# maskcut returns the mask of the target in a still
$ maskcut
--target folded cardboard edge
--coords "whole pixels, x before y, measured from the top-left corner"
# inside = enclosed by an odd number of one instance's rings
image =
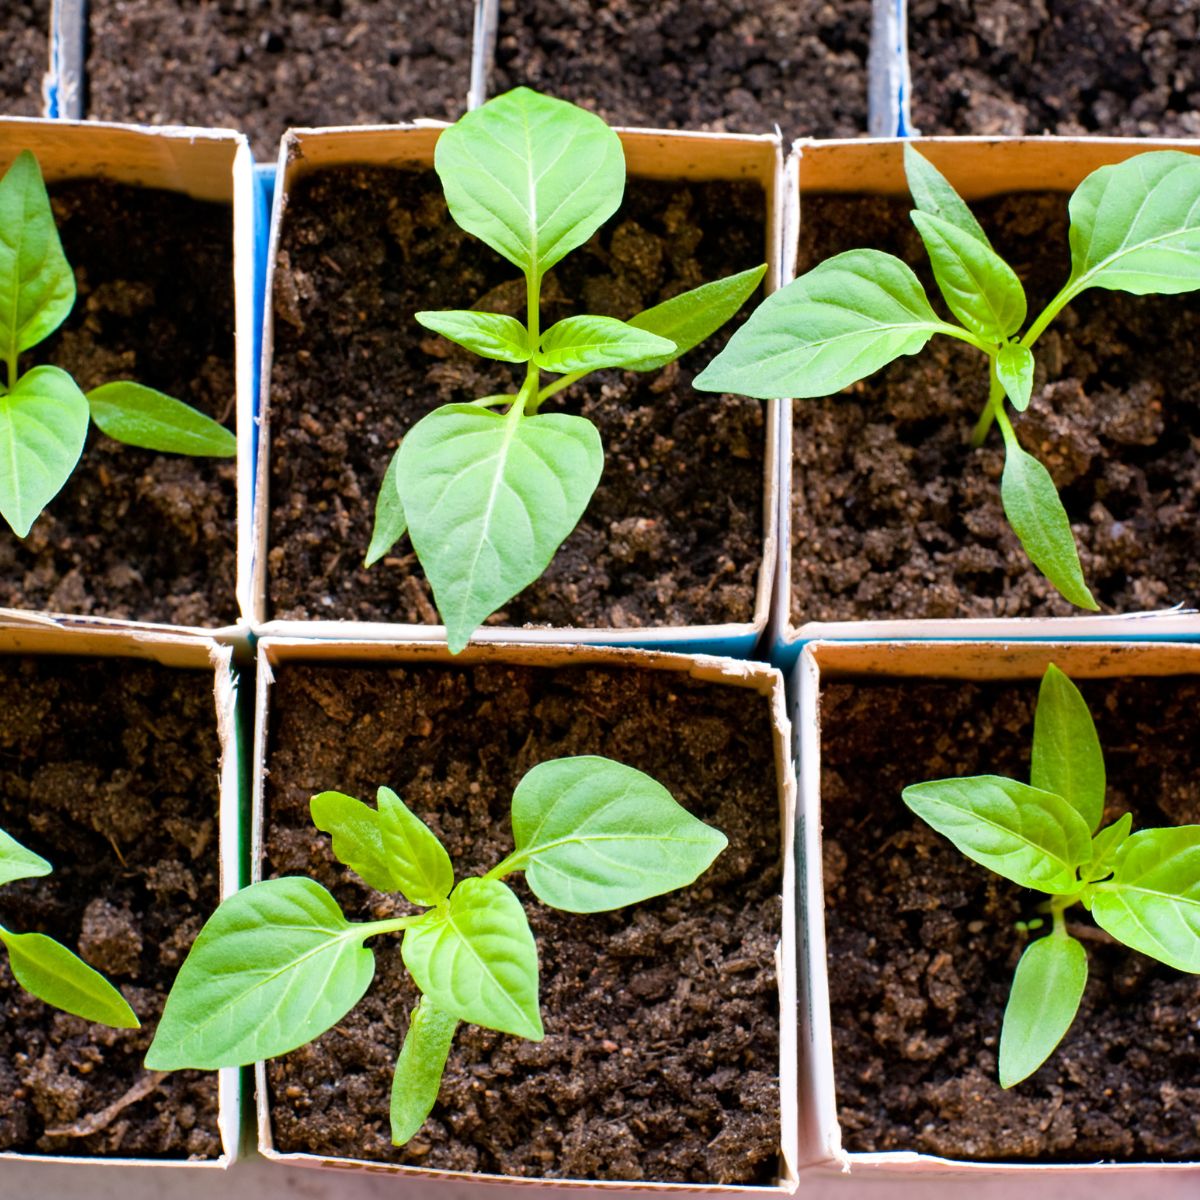
[[[547,667],[603,665],[682,672],[700,680],[753,689],[769,701],[779,803],[783,865],[781,935],[776,960],[780,991],[779,1060],[781,1117],[781,1174],[777,1187],[530,1179],[454,1172],[278,1151],[274,1146],[264,1063],[255,1066],[258,1149],[267,1158],[299,1165],[351,1168],[432,1179],[467,1179],[516,1185],[711,1192],[774,1195],[794,1193],[797,1181],[799,1115],[796,1073],[797,1033],[795,846],[796,781],[791,756],[791,730],[783,678],[776,669],[762,664],[715,656],[666,654],[652,651],[571,646],[533,646],[515,643],[470,647],[458,656],[451,656],[444,646],[418,643],[320,643],[303,638],[259,640],[253,763],[251,857],[251,881],[261,879],[270,697],[275,669],[289,663],[427,663],[456,666],[495,662]]]

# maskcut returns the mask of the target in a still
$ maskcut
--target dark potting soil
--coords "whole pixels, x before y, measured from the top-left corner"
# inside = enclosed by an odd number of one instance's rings
[[[794,402],[792,620],[884,618],[1037,616],[1078,614],[1030,564],[1003,515],[999,485],[1003,462],[1001,434],[994,428],[981,449],[971,450],[968,436],[988,397],[986,362],[979,351],[953,339],[935,336],[920,354],[902,359],[833,398]],[[1125,612],[1200,602],[1200,304],[1192,297],[1144,297],[1092,290],[1063,310],[1036,344],[1037,371],[1031,408],[1012,417],[1021,444],[1047,467],[1060,491],[1080,549],[1084,575],[1103,610]],[[936,310],[945,311],[905,199],[804,197],[799,270],[806,270],[835,253],[865,244],[897,254],[916,269]],[[1069,275],[1066,193],[1032,193],[999,197],[972,205],[991,239],[1025,284],[1032,319]]]
[[[801,136],[850,137],[867,132],[867,62],[871,19],[870,0],[636,0],[501,0],[495,62],[489,89],[493,95],[523,84],[595,110],[612,124],[769,133],[779,124],[787,140]]]
[[[0,62],[0,115],[39,116],[42,112],[42,82],[48,68],[50,0],[9,0],[0,10],[0,46],[4,47]]]
[[[1082,134],[1197,137],[1200,133],[1200,10],[1194,0],[912,0],[908,8],[913,122],[924,134]]]
[[[93,118],[156,124],[188,124],[236,128],[249,135],[257,159],[272,163],[278,155],[280,138],[288,127],[393,123],[421,117],[455,119],[465,110],[470,75],[473,4],[466,0],[196,0],[93,0],[89,3],[88,114]]]
[[[436,406],[515,389],[520,369],[480,358],[417,325],[412,314],[421,309],[478,307],[524,317],[525,283],[516,269],[452,223],[434,172],[358,167],[322,171],[302,179],[288,207],[276,277],[271,432],[269,595],[275,618],[343,618],[439,624],[429,588],[406,539],[369,572],[362,568],[382,476],[403,433]],[[765,414],[761,402],[694,392],[689,384],[752,306],[676,365],[651,374],[600,371],[564,392],[545,410],[583,414],[598,426],[607,456],[603,476],[583,518],[541,577],[488,622],[620,627],[750,621],[761,556]],[[757,185],[632,181],[621,209],[590,242],[557,265],[543,284],[542,327],[579,310],[625,318],[689,288],[761,263],[765,252],[764,199]]]
[[[56,185],[49,189],[64,250],[75,271],[78,295],[73,311],[57,332],[22,357],[22,370],[47,362],[68,370],[84,390],[118,379],[132,379],[181,399],[232,428],[235,422],[234,328],[231,209],[228,205],[201,202],[170,192],[85,179]],[[0,606],[212,626],[235,620],[236,467],[234,461],[167,455],[120,445],[92,426],[77,470],[22,540],[0,524]]]
[[[6,701],[0,712],[0,828],[53,864],[52,875],[8,884],[0,892],[0,923],[17,932],[42,932],[57,938],[107,975],[143,1022],[140,1030],[115,1030],[56,1011],[15,986],[6,956],[0,953],[0,1150],[65,1155],[166,1158],[212,1158],[220,1154],[216,1074],[182,1070],[156,1078],[141,1065],[172,980],[218,895],[217,780],[219,753],[211,674],[131,661],[45,657],[0,657],[0,681]]]
[[[1036,917],[1037,896],[975,865],[908,811],[899,797],[904,786],[929,779],[991,773],[1027,781],[1037,684],[981,684],[917,680],[900,683],[838,682],[825,686],[822,698],[822,806],[827,934],[837,1096],[845,1146],[852,1151],[914,1150],[953,1158],[1092,1162],[1098,1160],[1195,1160],[1200,1153],[1200,977],[1177,972],[1113,941],[1079,907],[1068,912],[1068,927],[1086,946],[1090,974],[1078,1017],[1058,1049],[1027,1081],[1005,1092],[995,1077],[999,1034],[1013,972],[1028,938],[1015,924]],[[1200,688],[1194,678],[1078,681],[1097,726],[1109,776],[1105,825],[1129,810],[1137,828],[1200,822]]]
[[[566,755],[603,754],[651,773],[691,812],[726,832],[730,845],[694,886],[614,913],[578,915],[553,911],[534,899],[519,875],[509,879],[524,902],[539,950],[545,1041],[533,1043],[473,1026],[459,1026],[438,1102],[425,1126],[403,1150],[390,1145],[388,1109],[392,1073],[416,994],[401,964],[399,938],[376,938],[377,975],[364,1001],[330,1033],[268,1066],[275,1140],[278,1149],[516,1176],[693,1182],[770,1183],[778,1169],[778,999],[773,953],[780,934],[780,836],[768,706],[757,695],[665,673],[583,668],[344,668],[283,666],[272,691],[266,875],[307,873],[332,890],[352,921],[407,911],[404,900],[372,891],[331,857],[329,840],[311,825],[308,804],[313,793],[332,787],[373,802],[378,785],[392,786],[447,845],[459,878],[487,870],[511,851],[510,798],[519,778],[537,762]]]

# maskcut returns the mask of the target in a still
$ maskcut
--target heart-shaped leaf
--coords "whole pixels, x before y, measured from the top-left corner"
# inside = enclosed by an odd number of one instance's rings
[[[531,356],[527,330],[517,319],[503,314],[470,310],[451,310],[447,311],[422,311],[415,313],[415,319],[422,325],[484,357],[514,363],[527,362]]]
[[[1105,764],[1096,729],[1086,703],[1075,684],[1054,664],[1050,664],[1043,675],[1036,709],[1030,781],[1033,787],[1059,795],[1070,803],[1087,823],[1090,832],[1097,829],[1103,816],[1106,786]]]
[[[581,315],[566,318],[553,325],[543,334],[536,362],[542,369],[559,373],[623,366],[649,357],[675,354],[675,346],[673,342],[613,318],[600,316]]]
[[[206,457],[231,457],[237,454],[237,442],[233,432],[187,404],[154,389],[129,381],[119,381],[103,385],[87,393],[92,419],[106,435],[125,444],[156,451]]]
[[[27,849],[4,831],[0,829],[0,886],[24,878],[45,876],[52,872],[52,865],[41,856]]]

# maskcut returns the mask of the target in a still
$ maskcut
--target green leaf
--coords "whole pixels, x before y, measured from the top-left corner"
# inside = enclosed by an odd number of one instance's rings
[[[1014,408],[1022,412],[1027,409],[1031,398],[1035,364],[1033,352],[1019,342],[1010,342],[1000,347],[996,359],[996,374]]]
[[[1001,499],[1009,522],[1032,562],[1068,601],[1082,608],[1096,612],[1099,608],[1084,580],[1077,550],[1067,515],[1048,471],[1038,460],[1024,451],[1014,440],[1008,441],[1001,484]]]
[[[542,336],[540,349],[534,360],[542,369],[559,373],[624,366],[650,357],[676,354],[675,343],[611,317],[582,315],[563,319],[550,327]]]
[[[0,886],[24,878],[45,876],[52,872],[52,866],[46,859],[23,846],[4,831],[0,829]]]
[[[407,531],[407,524],[397,484],[398,461],[400,452],[397,448],[390,461],[381,484],[375,507],[375,518],[372,536],[364,562],[364,567],[369,567],[386,555]]]
[[[1061,797],[1003,777],[981,776],[925,782],[905,788],[901,796],[908,807],[971,859],[1019,885],[1052,894],[1071,894],[1079,888],[1075,869],[1090,860],[1091,842],[1089,827],[1070,804]]]
[[[16,934],[0,928],[0,940],[7,947],[13,976],[26,991],[56,1008],[91,1021],[123,1029],[139,1028],[139,1021],[121,994],[100,974],[60,943],[40,933]]]
[[[1141,831],[1130,837],[1117,849],[1112,880],[1095,885],[1092,914],[1099,925],[1124,944],[1182,971],[1200,974],[1200,824]]]
[[[438,1009],[423,995],[411,1016],[409,1026],[396,1064],[391,1091],[390,1118],[392,1145],[404,1146],[421,1128],[437,1100],[449,1050],[459,1022],[457,1018]]]
[[[1051,662],[1041,680],[1035,718],[1030,782],[1036,788],[1059,795],[1073,806],[1094,833],[1103,817],[1106,787],[1105,763],[1094,723],[1080,691],[1061,670]]]
[[[308,878],[287,877],[254,884],[224,901],[202,929],[177,976],[145,1062],[148,1069],[214,1068],[244,1065],[286,1053],[310,1041],[340,1020],[364,995],[374,975],[374,954],[362,944],[372,927],[348,923],[331,894]]]
[[[942,218],[917,210],[910,213],[929,255],[937,283],[949,308],[966,328],[992,341],[999,341],[1016,332],[1024,321],[1027,310],[1024,290],[1015,272],[989,246]]]
[[[689,885],[706,870],[728,843],[724,834],[693,817],[657,780],[631,767],[597,756],[579,756],[543,762],[530,770],[519,783],[513,796],[512,821],[517,854],[510,859],[511,869],[524,869],[530,889],[547,905],[570,912],[596,912],[614,909]]]
[[[75,278],[63,251],[37,160],[28,149],[18,155],[0,182],[0,354],[13,361],[19,353],[35,345],[55,330],[70,313],[76,297]]]
[[[118,381],[103,385],[87,393],[92,418],[104,434],[122,443],[155,451],[207,457],[234,457],[237,452],[237,442],[233,432],[192,407],[157,390],[129,381]]]
[[[458,884],[447,903],[429,912],[421,922],[405,931],[402,947],[403,960],[420,990],[443,1012],[471,1023],[540,1042],[544,1036],[538,1003],[538,963],[536,946],[519,899],[507,886],[495,879],[469,878]]]
[[[573,531],[595,488],[603,467],[603,453],[597,429],[584,418],[556,413],[525,416],[516,408],[503,415],[469,405],[444,405],[418,422],[402,441],[398,470],[399,489],[414,548],[430,582],[452,651],[461,651],[480,622],[542,574],[561,542]]]
[[[658,335],[673,342],[676,348],[670,354],[645,358],[636,362],[622,364],[629,370],[648,371],[657,369],[678,358],[703,341],[732,318],[757,288],[767,271],[767,265],[762,265],[700,286],[643,311],[630,319],[629,324]]]
[[[10,392],[0,396],[0,512],[19,537],[25,537],[36,518],[65,484],[77,464],[85,443],[88,425],[88,401],[68,373],[52,366],[40,366],[24,374]]]
[[[1132,814],[1127,812],[1113,824],[1102,830],[1093,837],[1091,861],[1083,872],[1084,882],[1090,882],[1111,874],[1113,861],[1117,850],[1129,836],[1132,825]]]
[[[1176,150],[1142,153],[1120,164],[1100,167],[1081,183],[1069,201],[1072,274],[1068,287],[1072,296],[1090,287],[1144,294],[1179,294],[1200,288],[1200,158]]]
[[[1025,950],[1018,964],[1004,1016],[999,1047],[999,1077],[1002,1088],[1010,1088],[1032,1074],[1057,1047],[1073,1022],[1086,984],[1088,970],[1086,953],[1081,943],[1069,935],[1051,935],[1032,942]]]
[[[415,318],[421,325],[484,357],[514,363],[527,362],[531,356],[527,329],[521,322],[510,316],[494,313],[469,310],[423,311],[415,313]]]
[[[872,250],[855,250],[836,255],[765,299],[719,354],[693,383],[700,390],[736,393],[759,398],[803,398],[827,396],[867,376],[898,357],[919,352],[934,333],[947,329],[931,308],[920,283],[910,268],[895,256]]]
[[[624,189],[625,165],[620,139],[600,118],[580,108],[521,87],[489,101],[440,133],[435,152],[435,163],[452,217],[460,227],[481,239],[528,275],[540,276],[573,249],[583,244],[618,209]]]
[[[991,244],[985,232],[966,204],[946,178],[909,143],[904,143],[904,166],[910,193],[917,209],[948,222],[989,248]]]

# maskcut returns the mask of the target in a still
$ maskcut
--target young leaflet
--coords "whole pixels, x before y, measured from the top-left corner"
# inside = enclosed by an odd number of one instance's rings
[[[1066,284],[1024,331],[1027,300],[1020,280],[993,248],[981,226],[947,180],[908,143],[903,159],[915,210],[910,214],[926,247],[938,288],[957,323],[939,318],[914,272],[896,256],[866,248],[833,256],[768,298],[693,384],[700,390],[730,391],[761,398],[810,398],[828,396],[866,377],[902,355],[917,354],[936,333],[960,339],[976,347],[988,358],[989,396],[972,436],[972,446],[980,446],[994,422],[1000,427],[1005,452],[1000,496],[1007,518],[1033,564],[1073,604],[1092,611],[1098,608],[1084,578],[1068,517],[1048,470],[1021,446],[1005,400],[1020,414],[1030,405],[1034,376],[1033,345],[1058,312],[1087,289],[1097,288],[1143,294],[1177,294],[1200,289],[1200,157],[1177,151],[1148,152],[1091,173],[1069,200],[1071,271]]]
[[[1041,891],[1050,897],[1041,907],[1053,917],[1050,933],[1028,944],[1018,964],[1003,1020],[998,1061],[1000,1084],[1007,1089],[1031,1075],[1055,1049],[1074,1020],[1087,978],[1087,957],[1082,943],[1068,933],[1064,913],[1078,902],[1091,912],[1097,923],[1119,942],[1182,971],[1200,974],[1200,825],[1147,829],[1131,835],[1131,813],[1101,829],[1106,789],[1105,765],[1094,723],[1079,690],[1053,663],[1043,675],[1035,716],[1030,785],[996,775],[939,780],[906,787],[902,794],[906,805],[971,859],[1019,885]]]
[[[484,357],[525,366],[518,391],[440,407],[420,420],[403,439],[383,478],[366,566],[382,558],[406,531],[433,590],[452,653],[461,650],[481,622],[540,575],[585,511],[603,470],[603,452],[597,428],[585,417],[539,411],[546,400],[594,370],[611,367],[647,373],[668,364],[709,336],[735,313],[761,282],[765,265],[698,287],[624,321],[605,316],[571,315],[543,330],[540,324],[541,288],[547,272],[569,252],[583,245],[618,208],[624,191],[625,165],[620,139],[599,117],[575,106],[520,87],[470,112],[439,136],[434,159],[453,220],[511,262],[525,277],[527,304],[526,323],[508,315],[470,310],[416,313],[419,323]],[[562,376],[543,386],[542,371]]]
[[[521,902],[502,878],[522,870],[533,893],[550,907],[577,913],[609,911],[686,886],[704,872],[728,842],[723,834],[692,816],[656,780],[630,767],[594,755],[544,761],[519,781],[512,800],[513,853],[482,876],[456,881],[448,854],[431,830],[388,787],[379,788],[376,809],[337,791],[313,796],[310,810],[316,827],[331,835],[334,855],[373,889],[398,894],[425,912],[362,924],[347,921],[330,892],[309,878],[283,877],[252,885],[225,901],[202,929],[175,981],[145,1063],[149,1069],[204,1068],[243,1065],[290,1052],[333,1026],[362,999],[374,976],[374,955],[364,944],[366,937],[402,931],[401,957],[420,994],[397,1062],[391,1097],[392,1139],[401,1146],[419,1130],[435,1102],[454,1032],[460,1020],[537,1041],[542,1040],[537,951]]]
[[[82,455],[90,418],[107,436],[136,447],[192,455],[226,457],[236,454],[236,440],[229,430],[187,405],[153,389],[131,381],[109,382],[85,394],[66,371],[48,364],[19,372],[19,357],[54,332],[72,311],[76,297],[75,276],[64,254],[37,159],[27,149],[19,154],[0,181],[0,349],[7,373],[0,383],[0,476],[0,513],[19,537],[25,537],[38,516],[65,484]]]
[[[138,1020],[123,996],[102,976],[59,942],[41,933],[15,933],[0,925],[0,942],[8,952],[10,969],[17,983],[30,994],[61,1010],[91,1021],[122,1029],[139,1028]],[[39,855],[27,849],[0,829],[0,886],[21,879],[47,876],[52,872],[51,864]]]

